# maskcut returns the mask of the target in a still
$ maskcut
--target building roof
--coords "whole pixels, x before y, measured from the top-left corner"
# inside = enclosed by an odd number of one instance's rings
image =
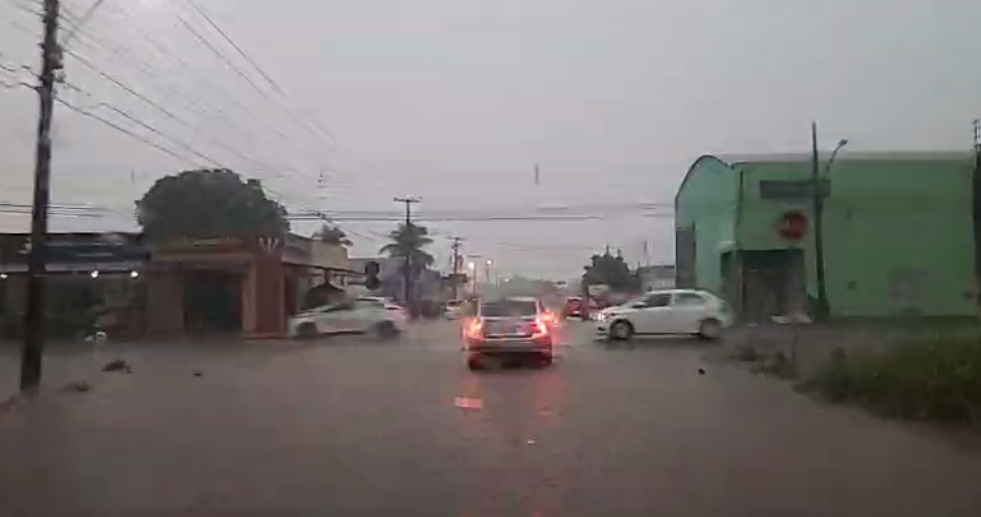
[[[696,159],[690,166],[678,188],[675,197],[675,202],[692,173],[699,164],[705,161],[715,161],[733,170],[740,165],[759,163],[798,163],[811,161],[811,152],[803,153],[779,153],[741,154],[737,153],[705,154]],[[959,151],[945,151],[941,150],[925,151],[860,151],[854,152],[843,149],[835,159],[839,161],[916,161],[969,160],[973,159],[974,154],[971,150]],[[830,151],[819,151],[819,160],[829,157]]]
[[[853,152],[843,149],[835,159],[839,161],[901,161],[964,160],[973,158],[973,152],[969,151],[863,151]],[[729,153],[713,155],[719,160],[730,165],[735,165],[747,163],[790,163],[805,162],[811,160],[811,153],[780,153],[746,154]],[[819,158],[823,159],[830,155],[830,151],[819,152]]]

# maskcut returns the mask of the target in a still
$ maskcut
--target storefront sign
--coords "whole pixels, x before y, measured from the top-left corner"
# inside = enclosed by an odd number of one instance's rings
[[[815,182],[809,179],[805,180],[761,180],[759,184],[759,192],[762,199],[782,201],[797,200],[804,200],[813,199],[815,195]],[[821,179],[817,184],[817,193],[826,198],[830,193],[831,186],[829,179]]]
[[[235,237],[216,237],[214,238],[184,238],[170,241],[155,245],[155,251],[158,253],[213,253],[218,252],[241,251],[246,248],[245,243],[241,238]]]
[[[118,262],[143,262],[149,259],[150,251],[141,241],[139,236],[128,234],[111,234],[103,235],[81,234],[50,235],[46,244],[45,262],[51,265],[57,264]],[[1,237],[5,242],[3,247],[5,251],[3,261],[8,264],[26,263],[32,247],[30,237],[26,235],[10,235]]]

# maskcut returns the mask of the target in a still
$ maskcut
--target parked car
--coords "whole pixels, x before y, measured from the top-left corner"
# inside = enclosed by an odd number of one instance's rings
[[[288,335],[292,338],[303,338],[308,339],[324,335],[373,333],[385,339],[397,337],[406,327],[407,319],[404,309],[396,304],[376,298],[356,298],[349,301],[315,308],[299,313],[291,317],[288,323]]]
[[[464,338],[468,354],[468,367],[473,370],[481,369],[485,358],[491,356],[506,356],[536,359],[539,365],[546,366],[552,363],[553,357],[552,326],[548,323],[547,312],[540,301],[534,298],[525,298],[521,297],[479,302],[475,316],[464,324]]]
[[[723,329],[731,325],[732,320],[727,312],[726,303],[718,297],[708,292],[700,290],[663,290],[650,292],[625,304],[608,308],[600,311],[595,318],[595,330],[597,337],[612,340],[628,340],[635,335],[686,334],[709,340],[719,339]]]

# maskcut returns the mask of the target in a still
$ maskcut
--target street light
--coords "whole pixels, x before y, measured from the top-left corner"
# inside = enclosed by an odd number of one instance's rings
[[[828,194],[821,189],[822,182],[828,175],[832,165],[840,150],[849,143],[846,138],[839,141],[824,169],[823,174],[819,171],[819,160],[817,142],[817,127],[816,122],[812,122],[812,160],[811,181],[814,224],[814,247],[817,288],[817,319],[822,322],[827,320],[830,313],[830,305],[827,297],[823,240],[823,223],[824,197]]]
[[[825,179],[829,174],[832,166],[839,152],[844,147],[850,142],[847,138],[840,140],[830,156],[829,160],[825,166],[824,175]]]
[[[468,264],[469,276],[471,277],[469,278],[471,285],[471,293],[476,295],[477,290],[476,265],[474,261],[469,261]]]

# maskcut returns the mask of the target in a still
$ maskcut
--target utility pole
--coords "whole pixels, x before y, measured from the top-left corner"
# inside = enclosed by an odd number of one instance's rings
[[[405,303],[411,315],[414,315],[414,305],[411,301],[411,281],[412,277],[411,270],[411,249],[406,249],[405,253],[403,270],[404,292]],[[413,230],[413,226],[411,220],[411,205],[422,201],[418,198],[414,197],[395,197],[393,201],[405,204],[405,230],[409,236]]]
[[[488,285],[492,285],[491,278],[491,267],[494,262],[490,259],[485,260],[485,283]]]
[[[39,97],[39,117],[37,127],[35,169],[30,245],[28,261],[27,305],[25,319],[25,335],[22,351],[20,389],[24,392],[35,392],[40,384],[44,343],[45,311],[45,278],[50,187],[51,132],[56,74],[62,67],[62,51],[57,41],[60,0],[44,0],[42,54],[42,63],[37,90]]]
[[[973,196],[972,194],[975,258],[975,266],[976,284],[981,286],[981,120],[975,119],[973,122],[973,141],[975,154],[974,167],[972,178]],[[976,295],[976,304],[981,308],[981,294]]]
[[[811,192],[813,205],[814,231],[814,244],[815,266],[817,286],[817,320],[823,322],[827,320],[829,309],[825,279],[825,268],[823,242],[823,227],[824,193],[821,187],[817,138],[817,127],[816,122],[812,122],[811,131],[812,135]]]
[[[451,283],[452,289],[452,296],[453,300],[458,299],[458,295],[459,271],[462,264],[462,258],[459,253],[459,252],[463,238],[455,236],[449,237],[453,241],[452,248],[453,253],[452,260],[452,279]]]

